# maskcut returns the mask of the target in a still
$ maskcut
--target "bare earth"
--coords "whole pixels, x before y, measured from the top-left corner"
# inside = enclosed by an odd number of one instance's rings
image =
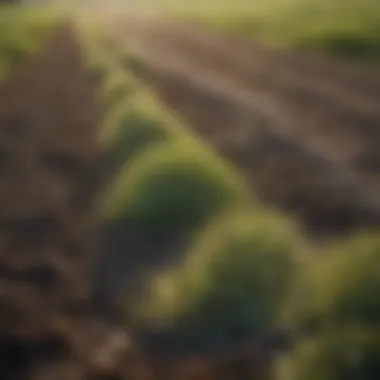
[[[140,74],[154,89],[166,104],[176,112],[200,137],[237,166],[245,175],[255,195],[267,204],[287,211],[299,218],[306,230],[320,237],[324,237],[380,224],[380,106],[380,69],[338,60],[329,59],[298,52],[276,50],[244,43],[229,37],[218,35],[194,25],[154,20],[129,20],[113,25],[128,47],[139,55],[143,62]]]

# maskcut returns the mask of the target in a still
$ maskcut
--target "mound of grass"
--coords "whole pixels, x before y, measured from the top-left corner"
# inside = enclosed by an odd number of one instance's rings
[[[124,102],[126,99],[132,95],[135,89],[135,85],[131,81],[127,74],[122,72],[119,73],[115,71],[113,73],[106,76],[101,84],[100,91],[100,99],[106,110],[110,111],[119,105],[120,102]]]
[[[119,58],[121,66],[127,70],[129,70],[132,72],[136,73],[140,71],[142,66],[142,63],[140,58],[134,54],[127,52],[122,53]]]
[[[99,100],[106,111],[111,111],[115,108],[123,101],[131,96],[136,86],[130,73],[122,69],[118,63],[117,57],[113,51],[109,51],[109,47],[104,45],[100,37],[96,38],[93,35],[92,38],[88,37],[86,32],[82,32],[82,38],[85,54],[88,74],[91,79],[98,89]]]
[[[147,149],[159,143],[166,142],[173,138],[166,126],[164,122],[160,119],[155,118],[136,109],[130,107],[125,109],[122,116],[118,121],[117,128],[112,136],[112,140],[108,146],[108,154],[109,166],[113,168],[118,168],[133,157]]]
[[[63,20],[63,16],[55,11],[50,9],[42,9],[34,10],[2,5],[0,8],[0,80],[4,79],[12,69],[21,64],[33,53],[37,52],[44,44],[50,36],[50,33],[59,22]]]
[[[186,142],[185,137],[182,142],[161,145],[144,152],[136,160],[130,167],[123,171],[121,177],[111,189],[106,202],[106,215],[111,219],[131,219],[144,226],[152,232],[169,235],[188,231],[203,223],[212,216],[242,201],[245,194],[245,189],[240,187],[234,175],[217,159],[199,147],[193,142]]]
[[[92,81],[96,87],[106,87],[104,84],[109,77],[113,67],[112,63],[108,59],[104,57],[105,52],[96,45],[90,45],[88,41],[84,38],[82,38],[84,49],[87,67],[88,76]],[[99,89],[99,95],[101,98],[101,92]]]
[[[319,380],[362,379],[366,378],[371,379],[377,379],[380,375],[380,330],[377,328],[365,329],[355,326],[346,326],[342,328],[337,326],[336,328],[332,328],[320,336],[302,340],[297,343],[293,350],[292,355],[287,355],[278,360],[276,365],[277,373],[276,379],[287,380]]]
[[[108,33],[106,28],[102,27],[94,20],[81,15],[72,17],[78,26],[78,31],[82,44],[86,61],[89,77],[93,80],[96,85],[100,87],[99,94],[101,98],[100,100],[106,103],[105,106],[107,106],[107,101],[111,102],[111,106],[113,106],[112,102],[113,98],[117,101],[129,94],[131,76],[129,74],[128,70],[124,70],[120,64],[119,60],[119,56],[125,54],[121,44],[119,43]]]
[[[380,254],[380,240],[377,235],[363,234],[350,239],[326,252],[324,256],[312,262],[302,271],[296,290],[291,293],[292,297],[288,307],[287,321],[294,325],[298,334],[293,352],[278,365],[280,369],[291,374],[290,380],[321,379],[355,379],[367,376],[372,379],[379,378],[380,374],[379,360],[380,356],[379,334],[380,312],[380,278],[379,274]]]
[[[182,139],[186,136],[184,130],[171,115],[158,104],[156,99],[138,83],[131,78],[130,85],[133,89],[132,93],[126,98],[116,104],[114,108],[109,108],[105,125],[102,134],[102,139],[107,147],[108,157],[110,167],[117,169],[124,163],[131,161],[139,154],[159,143],[175,141],[177,139]]]
[[[187,261],[183,267],[173,269],[163,276],[159,276],[153,281],[150,296],[142,308],[142,314],[151,323],[158,323],[165,333],[174,338],[181,346],[192,345],[206,346],[230,343],[235,339],[243,339],[271,328],[275,322],[284,297],[289,287],[296,264],[295,255],[298,248],[298,238],[290,223],[268,213],[248,213],[244,215],[227,215],[223,219],[214,221],[201,235],[189,252]]]
[[[349,240],[328,252],[324,256],[304,270],[298,287],[302,292],[298,291],[291,304],[291,322],[302,327],[307,327],[319,330],[332,324],[351,323],[357,323],[365,325],[380,322],[380,278],[378,269],[380,264],[380,240],[378,236],[368,235],[361,235]]]

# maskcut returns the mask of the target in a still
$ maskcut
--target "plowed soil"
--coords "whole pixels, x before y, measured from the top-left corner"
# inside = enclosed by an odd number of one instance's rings
[[[130,20],[117,25],[118,35],[127,43],[127,47],[140,56],[142,63],[140,74],[170,108],[201,138],[243,172],[254,194],[269,206],[289,212],[297,218],[308,233],[319,238],[332,236],[358,229],[380,226],[380,71],[377,67],[299,52],[271,49],[216,34],[195,25],[153,20],[143,21]]]

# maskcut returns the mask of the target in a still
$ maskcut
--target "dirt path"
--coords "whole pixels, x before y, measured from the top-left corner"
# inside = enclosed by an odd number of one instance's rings
[[[256,194],[267,203],[294,212],[308,229],[324,235],[362,226],[379,225],[380,183],[379,177],[380,163],[380,70],[351,63],[329,60],[293,52],[269,50],[260,46],[248,46],[231,38],[217,35],[190,25],[150,21],[128,22],[116,27],[131,48],[144,60],[142,74],[167,104],[172,108],[207,142],[233,162],[244,172]]]

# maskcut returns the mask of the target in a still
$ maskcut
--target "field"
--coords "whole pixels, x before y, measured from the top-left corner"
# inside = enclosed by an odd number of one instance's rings
[[[116,214],[130,228],[141,217],[133,251],[141,258],[141,251],[160,253],[152,265],[159,269],[143,299],[134,298],[124,305],[129,322],[141,332],[155,354],[159,352],[182,363],[182,359],[200,355],[220,355],[217,347],[225,349],[224,375],[228,376],[233,361],[250,378],[302,379],[311,378],[314,363],[323,363],[320,372],[333,379],[340,379],[343,373],[355,376],[366,371],[376,375],[372,360],[378,353],[375,339],[371,340],[372,329],[365,320],[366,311],[356,304],[363,294],[347,301],[353,311],[341,311],[339,304],[350,292],[345,290],[347,282],[355,281],[352,272],[355,259],[372,238],[370,232],[347,243],[343,236],[358,229],[378,228],[375,201],[368,208],[362,200],[370,198],[361,191],[375,193],[374,171],[370,181],[359,167],[357,179],[342,178],[353,170],[348,142],[351,137],[346,128],[349,113],[361,112],[358,105],[337,115],[333,106],[320,114],[330,128],[335,124],[333,139],[322,129],[308,130],[294,129],[291,140],[279,133],[274,115],[265,122],[265,130],[254,126],[262,122],[260,104],[252,107],[250,91],[235,95],[236,89],[231,82],[217,83],[216,72],[255,89],[255,74],[244,45],[233,48],[224,40],[175,23],[166,27],[149,21],[146,25],[121,25],[118,30],[136,50],[139,61],[129,55],[120,59],[137,75],[137,86],[142,78],[174,113],[167,120],[160,112],[155,115],[179,132],[176,143],[182,141],[178,150],[173,146],[150,147],[141,158],[137,155],[127,167],[129,175],[116,184],[121,189],[111,193],[111,209],[121,212],[123,199],[133,197],[132,208],[126,208],[127,214]],[[201,181],[206,179],[196,159],[203,149],[213,155],[218,152],[237,167],[242,178],[232,180],[233,173],[222,175],[218,181],[220,188],[229,188],[228,182],[241,184],[237,204],[228,202],[223,212],[206,221],[204,217],[195,219],[204,198],[210,207],[217,193],[198,193],[198,187],[194,188],[195,199],[177,191],[183,183],[191,185],[192,170],[188,165],[192,162]],[[333,81],[339,98],[344,87],[366,99],[377,99],[376,87],[364,69],[347,66],[340,66],[341,76]],[[335,67],[333,62],[318,62],[314,65],[305,59],[302,76],[312,73],[321,81],[331,80]],[[282,337],[281,328],[289,325],[299,331],[292,350],[278,356],[277,351],[281,346],[267,340]],[[292,220],[268,209],[274,207],[288,212],[297,207],[298,219],[317,240],[316,246],[304,237]],[[370,355],[356,369],[342,364],[335,369],[331,361],[345,362],[352,348]],[[190,361],[195,378],[203,376],[216,365],[213,358],[204,364]],[[313,151],[307,141],[315,136],[330,138],[331,149],[321,144],[322,151]],[[349,130],[356,142],[363,140],[362,153],[372,154],[364,133],[353,128]],[[323,104],[324,90],[314,87],[315,98],[308,98],[310,110]],[[258,375],[274,356],[277,375]],[[273,65],[273,74],[282,65],[271,51],[263,60]],[[167,134],[158,133],[155,126],[153,141],[166,144]],[[333,265],[331,281],[325,284],[320,275]],[[242,342],[259,345],[261,357],[251,348],[239,348]],[[368,248],[368,255],[376,258],[376,237]],[[174,376],[176,366],[169,360],[166,376]],[[343,335],[349,336],[346,353],[338,337]],[[362,80],[350,79],[350,71],[359,70]],[[321,248],[320,242],[331,236],[338,239]],[[153,245],[140,244],[137,239],[146,240],[147,233]],[[191,214],[176,204],[191,205]],[[195,136],[201,137],[209,146],[200,145]],[[293,184],[286,186],[286,175],[293,178]],[[292,334],[285,329],[285,346]],[[352,254],[345,255],[347,245],[352,245]],[[367,113],[368,123],[378,117]],[[215,166],[209,174],[222,172]],[[125,265],[140,261],[125,259]],[[358,266],[357,284],[362,283]],[[246,199],[245,192],[251,193],[252,201]],[[212,165],[205,156],[201,163]],[[163,262],[171,264],[167,269],[161,267]],[[247,369],[243,363],[245,359],[251,362]],[[145,98],[140,104],[153,104]],[[251,364],[260,359],[263,366]],[[175,178],[180,172],[182,178],[177,183]],[[294,96],[293,108],[300,100]],[[278,91],[273,84],[272,97]],[[330,328],[336,333],[329,339]],[[236,359],[234,346],[240,353]],[[254,48],[251,56],[258,58]],[[157,231],[162,239],[155,240]],[[301,72],[295,80],[301,82]]]
[[[266,358],[275,356],[275,374],[263,378],[289,379],[312,379],[314,375],[333,379],[360,376],[365,372],[371,377],[376,378],[376,364],[365,359],[355,368],[345,364],[351,350],[357,349],[373,358],[378,355],[377,342],[357,302],[364,294],[343,303],[352,309],[340,309],[341,297],[348,297],[347,283],[353,281],[361,290],[360,269],[354,274],[355,259],[372,238],[370,230],[378,228],[377,203],[377,172],[375,167],[356,165],[364,155],[375,163],[375,135],[366,132],[379,121],[376,108],[379,92],[376,77],[377,70],[343,60],[321,59],[296,52],[262,48],[218,35],[194,24],[182,24],[178,21],[162,23],[152,20],[135,22],[131,19],[116,30],[141,59],[134,72],[145,81],[192,133],[196,132],[214,151],[225,157],[238,168],[254,198],[254,207],[250,213],[232,212],[226,213],[228,222],[214,221],[191,242],[184,261],[158,275],[142,308],[131,316],[133,323],[155,326],[152,345],[157,349],[189,355],[213,351],[220,345],[228,351],[244,336],[261,347],[261,354]],[[278,357],[276,344],[267,342],[272,333],[279,338],[283,325],[297,329],[293,349]],[[271,293],[264,285],[265,280],[252,269],[265,266],[265,257],[269,259],[267,276],[280,281]],[[294,215],[300,224],[292,231],[294,221],[268,211],[273,207]],[[347,245],[345,236],[358,230],[367,230],[363,237],[353,238]],[[289,298],[277,292],[286,286],[288,275],[291,279]],[[321,278],[327,267],[331,269],[331,282],[325,284]],[[259,378],[252,365],[246,368],[248,378]],[[254,362],[253,348],[240,355],[240,370],[245,353]],[[270,277],[270,267],[289,268]],[[346,352],[340,337],[349,335]],[[295,41],[288,38],[280,44],[296,45]],[[286,266],[286,256],[298,265]],[[285,329],[285,343],[293,334]],[[346,256],[347,248],[351,243],[354,251]],[[250,270],[248,262],[258,259]],[[316,363],[322,363],[320,369],[312,369]],[[260,95],[266,97],[266,102],[260,101]],[[304,236],[299,236],[299,226]]]
[[[37,299],[36,315],[46,309],[32,283],[33,277],[21,277],[19,268],[41,259],[37,252],[48,252],[47,260],[58,267],[64,285],[52,286],[57,324],[73,348],[68,367],[76,369],[65,380],[84,378],[109,379],[169,379],[343,380],[379,379],[379,246],[380,207],[378,169],[378,135],[380,85],[375,67],[274,48],[299,45],[375,57],[380,47],[375,33],[376,3],[362,1],[360,13],[349,1],[345,3],[346,18],[336,18],[340,7],[319,3],[318,27],[310,20],[317,20],[316,2],[272,1],[261,7],[241,1],[230,8],[230,3],[181,5],[160,2],[156,8],[177,20],[166,22],[109,16],[98,24],[78,16],[50,45],[44,45],[63,18],[48,16],[21,17],[20,11],[0,10],[6,32],[0,36],[3,96],[13,100],[1,110],[6,115],[17,106],[36,131],[33,136],[14,140],[8,136],[9,117],[1,121],[2,143],[20,154],[20,181],[4,176],[4,184],[12,190],[2,193],[4,212],[13,206],[19,216],[29,212],[60,215],[58,231],[33,241],[30,255],[14,255],[4,239],[1,274],[19,293],[21,280]],[[24,343],[36,362],[47,368],[44,379],[52,379],[64,366],[52,370],[41,357],[44,344],[62,345],[62,340],[50,339],[49,322],[36,324],[49,339],[36,349],[27,338]],[[30,94],[42,93],[25,103],[24,92],[14,90],[29,66],[37,71]],[[40,184],[29,191],[17,192],[17,185],[28,179]],[[75,299],[79,304],[66,315],[60,308]],[[272,49],[243,41],[235,37],[272,44]],[[89,299],[85,284],[90,269],[90,309],[84,309]],[[127,332],[132,340],[128,348],[118,348]],[[0,341],[0,348],[9,349],[11,336]],[[97,243],[100,256],[96,259],[89,239]],[[41,168],[33,153],[41,151],[44,158]],[[65,351],[58,350],[59,360],[68,360]],[[6,364],[0,378],[10,379]],[[29,60],[42,54],[45,60]],[[75,43],[80,41],[81,59]],[[376,38],[369,48],[369,36]],[[40,366],[24,369],[40,371]],[[96,231],[88,227],[97,222]]]

